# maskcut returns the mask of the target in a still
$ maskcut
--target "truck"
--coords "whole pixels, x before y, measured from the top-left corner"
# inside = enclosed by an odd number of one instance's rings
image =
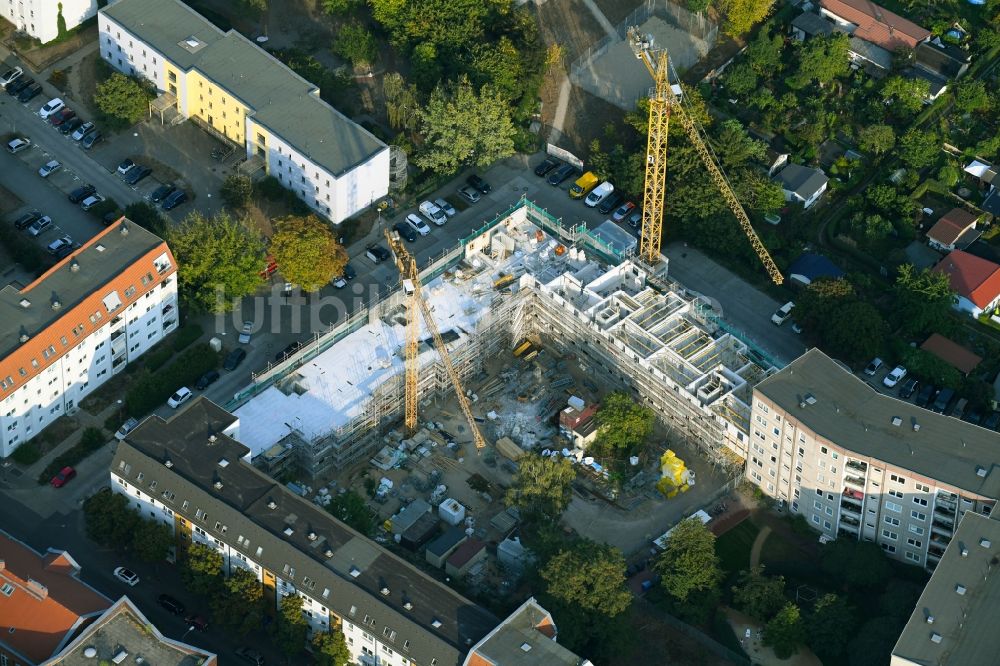
[[[613,184],[609,181],[605,181],[592,190],[585,200],[585,204],[589,207],[595,207],[607,198],[612,195],[614,188]]]
[[[791,311],[795,306],[794,302],[789,301],[778,309],[771,317],[771,322],[780,327],[791,315]]]
[[[570,198],[577,199],[582,198],[586,195],[599,184],[600,180],[596,174],[588,171],[575,181],[569,190],[569,194]]]

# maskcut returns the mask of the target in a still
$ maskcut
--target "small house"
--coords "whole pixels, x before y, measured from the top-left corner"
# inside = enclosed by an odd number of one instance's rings
[[[486,544],[478,539],[470,539],[457,548],[454,552],[447,560],[445,564],[445,572],[449,575],[459,578],[463,577],[477,564],[486,560],[487,556]]]
[[[828,178],[822,170],[803,166],[796,164],[789,164],[777,174],[776,180],[780,183],[786,201],[801,203],[805,209],[810,208],[826,190],[828,183]]]
[[[426,561],[436,568],[442,568],[447,560],[468,538],[463,528],[455,526],[447,528],[447,530],[427,545],[425,556]]]
[[[933,355],[956,369],[967,377],[981,363],[983,359],[966,348],[939,334],[934,333],[921,345],[921,349]]]
[[[596,418],[597,404],[593,404],[580,409],[569,405],[561,411],[559,416],[560,434],[574,444],[576,448],[585,449],[597,438],[598,424]]]
[[[966,248],[981,235],[976,229],[978,216],[959,208],[953,208],[939,219],[927,233],[928,244],[933,248],[940,250],[947,251]]]
[[[933,271],[948,274],[951,288],[957,296],[953,307],[958,311],[967,313],[976,318],[984,312],[993,310],[1000,302],[1000,265],[961,250],[954,250],[935,266]]]

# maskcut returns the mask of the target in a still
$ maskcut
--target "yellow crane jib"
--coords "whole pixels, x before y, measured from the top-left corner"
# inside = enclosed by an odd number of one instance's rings
[[[639,32],[638,27],[628,28],[627,38],[634,55],[644,63],[654,80],[653,93],[650,98],[646,169],[640,245],[640,257],[651,266],[659,262],[665,197],[668,133],[671,110],[675,111],[686,133],[713,181],[737,219],[754,250],[773,281],[780,285],[783,281],[783,276],[754,229],[748,216],[725,175],[702,138],[697,121],[687,113],[669,83],[670,63],[666,49],[654,49],[652,38]]]

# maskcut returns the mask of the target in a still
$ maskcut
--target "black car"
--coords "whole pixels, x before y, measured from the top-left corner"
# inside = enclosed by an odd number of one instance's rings
[[[220,373],[215,370],[210,370],[201,376],[197,381],[194,386],[196,390],[204,390],[220,378]]]
[[[466,183],[484,195],[491,193],[491,185],[481,178],[480,176],[473,174],[467,178]]]
[[[96,192],[96,187],[91,184],[87,184],[74,189],[68,196],[68,200],[76,205]]]
[[[183,615],[185,612],[185,607],[181,602],[169,595],[165,594],[161,594],[158,598],[158,603],[164,608],[174,615]]]
[[[609,214],[620,206],[624,201],[623,196],[616,192],[613,193],[602,201],[598,207],[599,212],[605,215]]]
[[[553,186],[557,186],[561,184],[577,172],[574,166],[566,164],[560,167],[547,177],[547,183]]]
[[[348,280],[351,280],[355,278],[357,274],[355,269],[349,264],[345,264],[343,271],[343,277]]]
[[[161,208],[166,211],[171,210],[187,200],[187,195],[185,191],[181,190],[176,190],[163,201]]]
[[[79,117],[74,117],[60,125],[59,128],[60,133],[64,135],[68,135],[75,131],[84,123]]]
[[[282,350],[277,353],[275,357],[275,361],[280,362],[284,360],[298,350],[301,346],[301,342],[293,342],[288,345]]]
[[[34,80],[27,77],[22,76],[9,85],[8,85],[6,90],[11,97],[17,97],[20,93],[22,91],[29,86],[35,84]]]
[[[246,357],[246,351],[242,348],[236,348],[227,355],[223,364],[223,368],[228,371],[231,371],[236,369]]]
[[[36,221],[42,217],[41,212],[37,210],[33,210],[21,216],[14,221],[14,225],[17,230],[23,230],[29,227]]]
[[[80,146],[85,150],[89,150],[97,143],[103,141],[103,134],[98,130],[94,130],[83,137],[80,142]]]
[[[983,416],[981,411],[977,408],[971,408],[966,411],[966,413],[962,416],[962,420],[975,425],[979,425],[982,420]]]
[[[173,184],[165,184],[167,185],[162,185],[152,192],[150,196],[150,201],[154,203],[159,203],[165,199],[177,189]]]
[[[42,86],[36,83],[27,87],[20,92],[17,98],[20,103],[25,103],[37,97],[42,91]]]
[[[1000,426],[1000,412],[996,411],[991,411],[983,420],[981,424],[983,427],[992,430],[997,430],[998,426]]]
[[[533,170],[536,176],[543,177],[559,166],[560,162],[552,158],[547,158]]]
[[[391,256],[390,252],[381,246],[376,244],[366,247],[366,256],[376,264],[389,259]]]
[[[393,225],[392,229],[398,233],[403,238],[409,242],[415,242],[417,237],[416,232],[407,224],[401,222]]]
[[[256,666],[264,666],[264,659],[260,653],[252,649],[244,647],[240,647],[235,649],[234,653],[246,661]]]
[[[128,173],[125,178],[125,182],[130,185],[136,185],[145,178],[149,176],[152,172],[151,168],[139,165],[135,165]]]
[[[919,381],[911,377],[906,380],[900,387],[899,392],[899,397],[903,399],[908,400],[916,391],[919,386]]]
[[[937,395],[938,391],[932,384],[925,384],[919,391],[915,400],[915,404],[921,407],[929,407],[929,406]]]

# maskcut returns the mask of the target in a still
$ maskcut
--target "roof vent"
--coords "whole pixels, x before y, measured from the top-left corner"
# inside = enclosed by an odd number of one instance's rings
[[[814,405],[817,401],[816,397],[812,393],[807,393],[804,397],[805,403],[809,405]]]
[[[31,304],[29,300],[25,298],[24,298],[19,301],[20,308],[21,307],[27,309]]]
[[[960,545],[960,551],[959,551],[962,557],[967,557],[969,552],[968,549],[964,543],[963,543],[961,544]]]
[[[318,538],[316,533],[312,531],[310,531],[307,536],[310,541],[314,541]]]
[[[78,272],[80,267],[79,262],[74,258],[70,263],[69,265],[71,272]]]
[[[442,624],[440,620],[435,617],[432,621],[431,624],[435,629],[437,629],[441,628]]]
[[[352,566],[349,571],[350,575],[354,578],[358,578],[361,574],[361,570],[357,567],[356,566]]]
[[[273,510],[277,509],[277,503],[273,500],[269,500],[267,504],[267,508],[271,510]]]
[[[980,465],[976,467],[976,472],[977,476],[984,478],[987,476],[987,472],[986,468]]]
[[[921,427],[919,423],[914,420],[912,423],[912,430],[915,432],[919,431]]]
[[[334,555],[334,551],[333,553],[332,549],[327,549],[324,554],[326,558],[332,558]]]
[[[926,616],[925,620],[927,624],[933,624],[935,620],[934,616],[928,613]]]
[[[214,444],[217,440],[217,436],[213,434],[209,436],[208,441],[210,444]]]
[[[221,491],[223,488],[223,482],[220,480],[216,480],[214,484],[213,484],[215,489]]]
[[[120,226],[120,232],[122,236],[127,236],[129,232],[129,228],[127,223],[124,220]]]
[[[941,643],[942,639],[941,635],[933,631],[930,637],[931,642],[937,644]]]
[[[286,527],[284,531],[283,532],[287,537],[291,537],[294,533],[294,531],[292,527]]]
[[[956,593],[959,595],[963,595],[966,593],[967,589],[964,585],[960,584],[957,584],[955,588]]]
[[[21,343],[26,343],[30,339],[30,335],[29,335],[26,330],[22,325],[20,332],[19,339]]]
[[[525,653],[529,652],[533,648],[532,647],[529,643],[525,642],[520,645],[520,649]]]
[[[979,542],[979,545],[984,548],[990,548],[992,544],[990,540],[986,538],[982,538]]]
[[[104,252],[106,249],[105,245],[98,243],[95,247],[96,251],[100,252]]]
[[[902,419],[901,418],[897,416],[893,416],[891,422],[893,426],[899,427],[902,423]]]
[[[389,588],[385,586],[384,586],[380,589],[380,593],[384,596],[390,596],[391,592]]]
[[[172,468],[173,466],[172,460],[169,457],[165,459],[164,464],[167,468]]]
[[[98,654],[96,648],[92,646],[89,646],[84,649],[83,653],[84,657],[91,659],[96,658]]]
[[[404,609],[408,611],[410,611],[413,609],[413,605],[411,601],[406,601],[403,605]]]
[[[224,458],[220,458],[218,462],[218,466],[222,468],[226,468],[229,464],[229,463],[228,459]],[[211,437],[210,440],[211,442]]]
[[[58,297],[54,292],[50,300],[50,305],[53,311],[58,311],[61,307],[61,302]]]

